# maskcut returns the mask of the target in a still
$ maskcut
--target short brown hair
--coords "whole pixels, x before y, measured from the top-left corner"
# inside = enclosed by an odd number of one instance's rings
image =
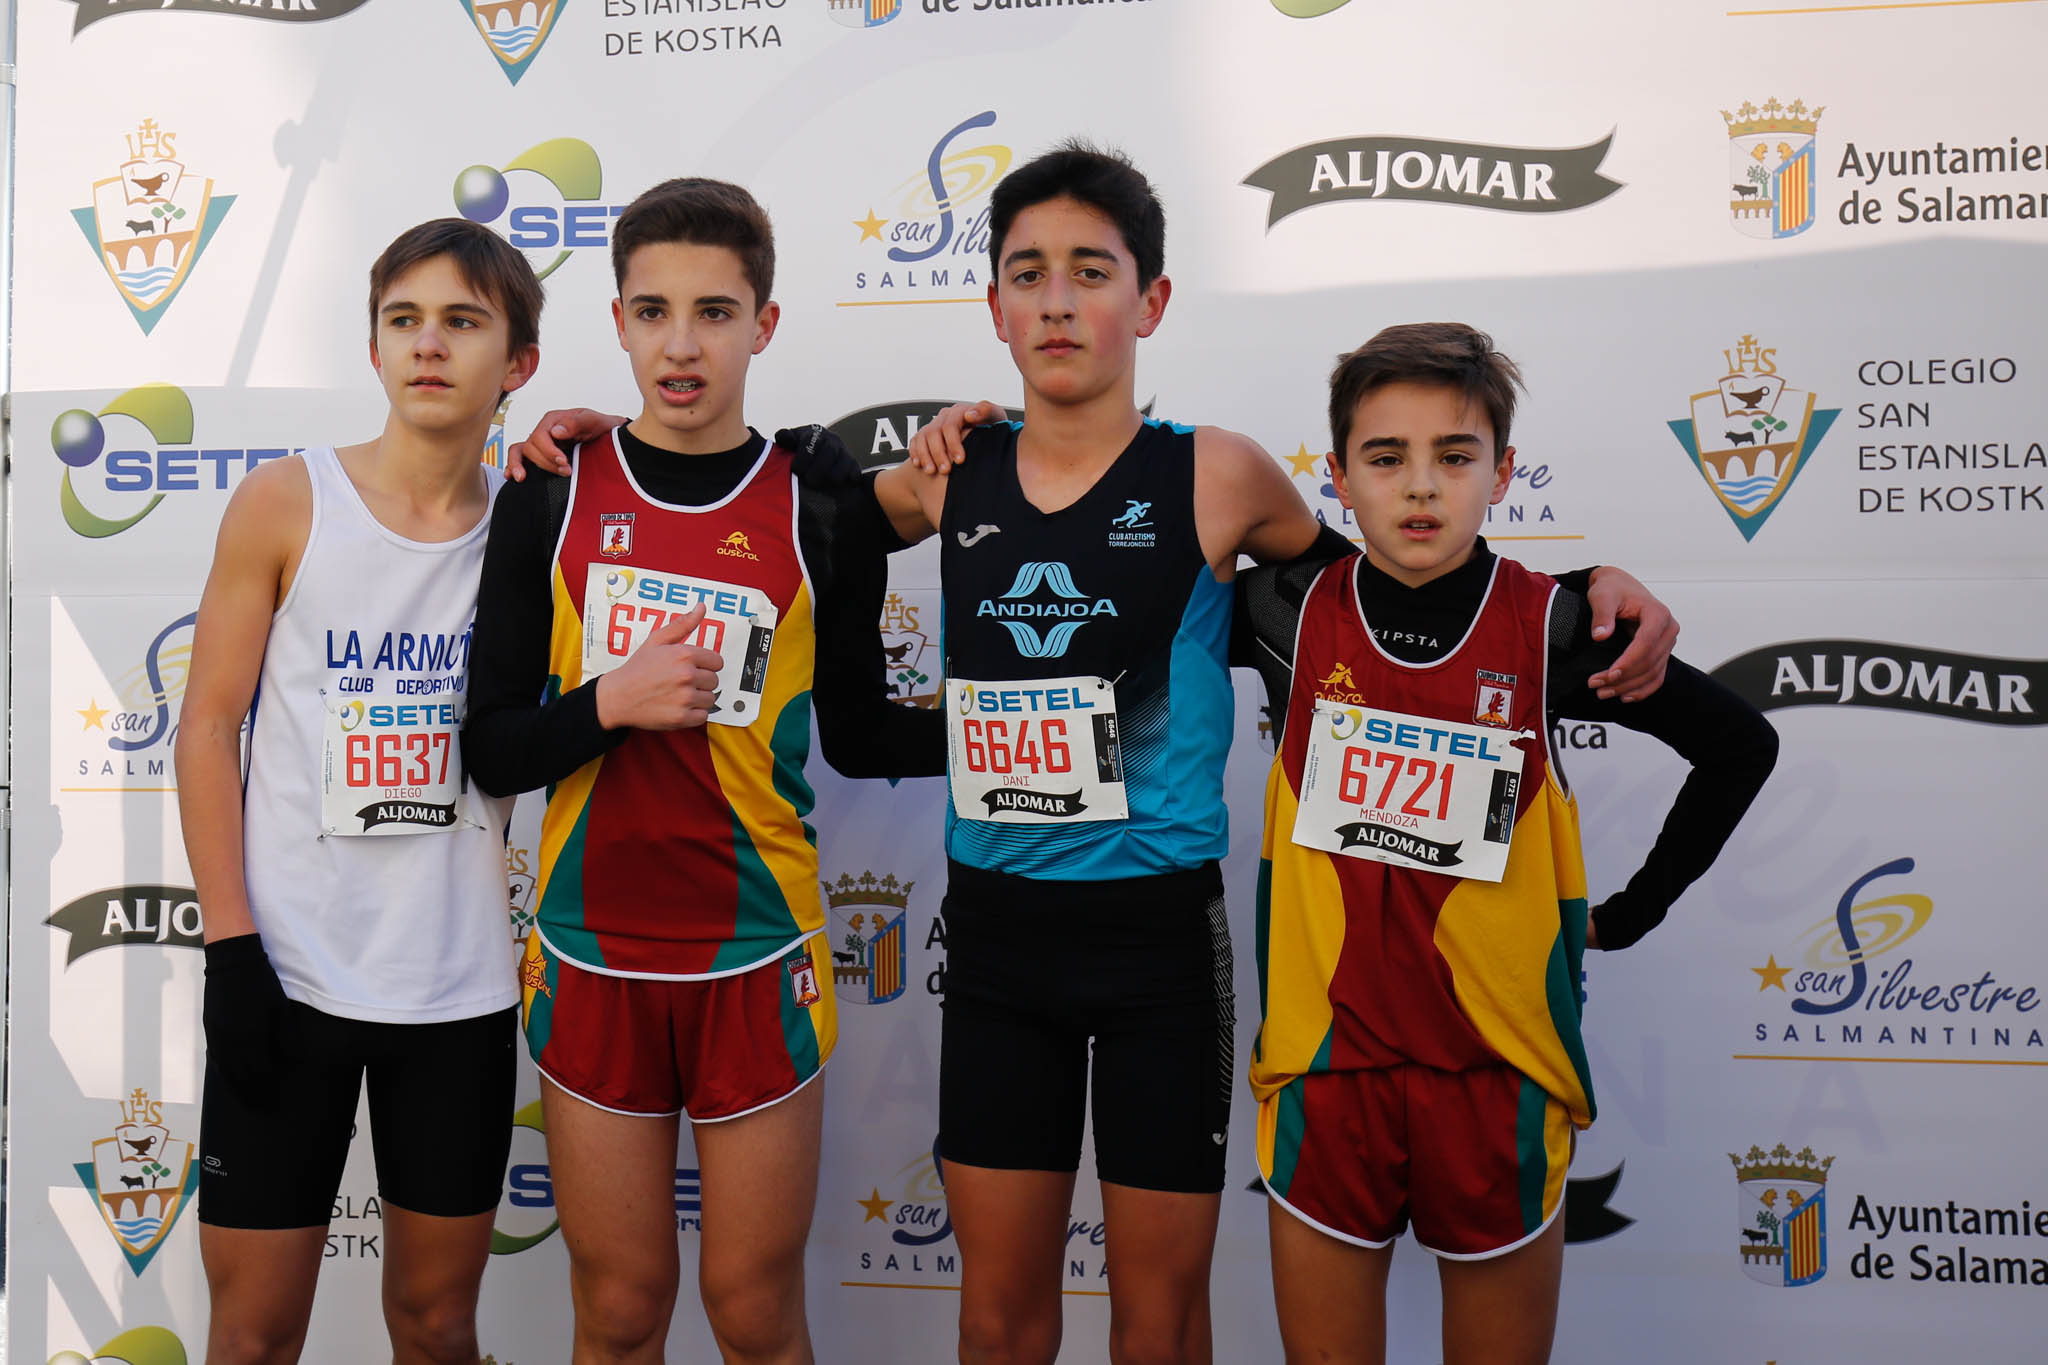
[[[539,321],[544,299],[543,289],[524,255],[488,228],[463,218],[451,217],[429,221],[407,230],[387,246],[370,268],[369,310],[371,337],[374,342],[381,299],[399,276],[426,260],[445,255],[452,260],[469,287],[496,304],[506,314],[510,351],[515,354],[525,347],[537,344]]]
[[[1420,323],[1386,327],[1358,349],[1340,357],[1330,379],[1329,418],[1336,456],[1343,463],[1357,404],[1368,394],[1391,383],[1408,382],[1445,386],[1460,391],[1468,403],[1483,407],[1493,428],[1496,465],[1507,446],[1518,386],[1526,387],[1516,363],[1495,349],[1492,337],[1463,323]]]
[[[754,305],[757,311],[769,302],[776,264],[772,226],[766,212],[747,190],[730,182],[694,177],[666,180],[643,193],[620,215],[613,232],[611,249],[616,282],[621,289],[631,254],[642,246],[674,242],[731,249],[738,257],[745,277],[755,293]]]

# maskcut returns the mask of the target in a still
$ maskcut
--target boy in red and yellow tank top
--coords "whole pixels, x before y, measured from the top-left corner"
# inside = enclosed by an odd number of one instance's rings
[[[1562,1261],[1561,1203],[1575,1134],[1595,1111],[1580,1027],[1580,964],[1586,947],[1625,948],[1660,921],[1674,899],[1710,865],[1771,769],[1776,735],[1752,708],[1675,658],[1660,691],[1633,706],[1597,699],[1583,681],[1611,664],[1623,641],[1593,645],[1585,599],[1488,550],[1477,532],[1515,473],[1507,436],[1520,374],[1483,334],[1456,323],[1389,328],[1340,362],[1332,378],[1333,484],[1358,521],[1367,551],[1317,569],[1288,566],[1246,574],[1247,614],[1259,633],[1280,744],[1268,781],[1257,931],[1263,1018],[1251,1064],[1261,1173],[1269,1194],[1276,1301],[1288,1360],[1379,1359],[1384,1352],[1384,1290],[1392,1242],[1407,1225],[1440,1260],[1446,1364],[1529,1365],[1549,1359]],[[1548,744],[1552,718],[1606,719],[1662,738],[1695,764],[1647,864],[1589,916],[1577,808]]]
[[[817,1078],[837,1038],[806,763],[814,711],[827,756],[846,775],[903,775],[936,765],[939,715],[894,706],[884,695],[878,621],[886,576],[881,524],[860,488],[814,487],[799,476],[794,452],[753,432],[743,415],[747,369],[775,332],[772,228],[747,191],[715,180],[671,180],[645,193],[621,215],[614,231],[615,321],[644,402],[639,418],[582,446],[567,479],[536,472],[509,489],[493,519],[473,644],[476,678],[465,742],[479,786],[496,793],[546,787],[535,924],[522,967],[525,1035],[539,1072],[556,1203],[571,1260],[576,1359],[660,1359],[679,1277],[672,1190],[680,1115],[689,1115],[701,1174],[700,1284],[712,1331],[728,1358],[809,1361],[801,1263],[816,1191],[822,1106]]]

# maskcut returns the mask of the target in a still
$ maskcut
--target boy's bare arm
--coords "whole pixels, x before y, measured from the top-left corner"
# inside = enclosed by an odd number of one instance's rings
[[[1220,579],[1232,576],[1238,554],[1247,554],[1263,563],[1291,560],[1307,551],[1322,530],[1276,461],[1251,438],[1218,427],[1199,427],[1195,439],[1195,516],[1203,553]]]
[[[897,535],[907,544],[915,544],[936,533],[943,511],[947,482],[946,474],[934,475],[923,472],[909,462],[882,470],[872,481],[874,497]]]
[[[179,813],[197,897],[204,911],[204,937],[208,943],[254,933],[244,877],[240,733],[259,679],[273,615],[284,596],[311,527],[311,485],[303,462],[294,458],[259,469],[241,483],[222,518],[215,555],[197,615],[189,674],[175,746]]]

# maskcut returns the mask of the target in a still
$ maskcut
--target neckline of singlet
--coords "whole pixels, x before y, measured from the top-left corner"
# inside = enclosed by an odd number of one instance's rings
[[[1118,455],[1097,476],[1093,482],[1069,503],[1050,511],[1038,507],[1023,490],[1019,470],[1021,438],[1023,426],[1020,422],[1012,424],[1012,442],[1006,467],[1007,479],[1019,500],[1042,520],[1059,518],[1081,506],[1106,484],[1110,477],[1137,448],[1141,440],[1155,424],[1149,419],[1141,418],[1141,425]]]
[[[726,451],[710,452],[700,456],[664,451],[635,436],[622,425],[610,433],[620,472],[635,495],[653,507],[683,513],[702,513],[720,510],[728,505],[748,487],[759,473],[772,449],[772,444],[750,428],[748,441]],[[704,503],[683,503],[655,497],[644,488],[634,473],[627,455],[627,439],[658,456],[665,455],[680,459],[732,457],[742,453],[752,446],[759,446],[754,457],[727,492],[712,501]]]
[[[339,456],[338,447],[328,446],[315,447],[307,453],[309,457],[325,456],[325,462],[347,503],[373,532],[396,547],[420,553],[443,554],[461,550],[487,533],[492,519],[494,488],[491,471],[485,466],[485,507],[477,522],[458,536],[446,540],[424,541],[405,536],[383,523],[369,507]]]

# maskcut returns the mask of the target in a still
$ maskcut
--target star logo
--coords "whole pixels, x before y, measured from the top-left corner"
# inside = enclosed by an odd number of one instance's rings
[[[1326,457],[1324,453],[1311,453],[1303,443],[1296,454],[1282,457],[1292,468],[1292,477],[1315,476]]]
[[[1759,991],[1774,987],[1782,992],[1786,990],[1782,980],[1792,968],[1776,965],[1774,954],[1768,956],[1766,967],[1749,968],[1761,978]]]
[[[855,1200],[865,1211],[864,1221],[887,1221],[887,1211],[896,1201],[884,1198],[880,1196],[878,1187],[871,1187],[871,1197]]]
[[[105,708],[99,708],[95,698],[90,700],[88,707],[75,712],[83,718],[83,730],[95,729],[104,730],[103,718],[110,712]]]
[[[870,207],[867,217],[861,220],[853,220],[854,224],[861,232],[860,241],[870,240],[883,241],[882,230],[887,224],[889,220],[876,217]]]

